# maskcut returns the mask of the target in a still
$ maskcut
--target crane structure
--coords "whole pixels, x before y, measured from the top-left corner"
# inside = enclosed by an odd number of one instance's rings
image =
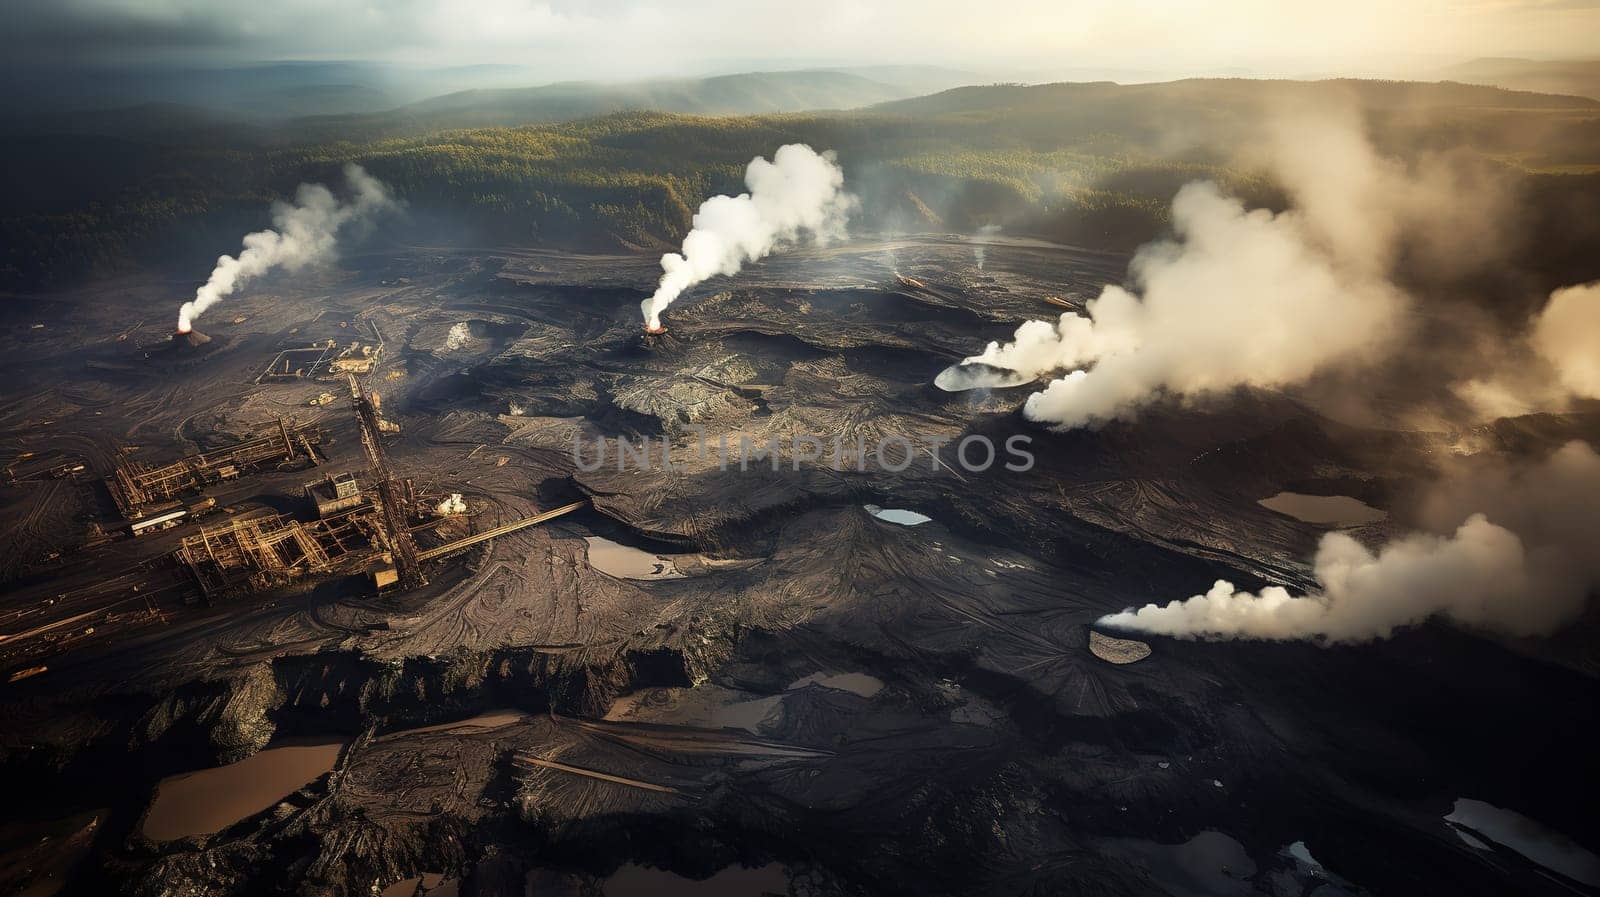
[[[426,584],[414,538],[410,530],[403,486],[390,467],[383,443],[377,403],[374,396],[364,389],[353,373],[347,375],[353,404],[359,424],[361,438],[376,485],[378,517],[394,563],[398,587],[407,590],[417,588]]]

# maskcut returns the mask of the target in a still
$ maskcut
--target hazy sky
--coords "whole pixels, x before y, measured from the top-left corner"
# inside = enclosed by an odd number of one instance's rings
[[[915,63],[994,70],[1062,70],[1100,68],[1202,73],[1238,69],[1260,74],[1381,73],[1487,55],[1550,57],[1595,56],[1600,45],[1600,0],[1030,0],[814,0],[779,3],[756,0],[167,0],[5,0],[4,53],[14,61],[73,63],[143,61],[212,63],[292,59],[376,60],[425,64],[513,63],[572,77],[872,63]]]

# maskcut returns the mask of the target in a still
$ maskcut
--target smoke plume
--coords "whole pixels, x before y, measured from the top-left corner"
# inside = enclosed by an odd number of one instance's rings
[[[1600,506],[1600,458],[1587,443],[1571,442],[1538,464],[1526,467],[1479,465],[1442,483],[1423,506],[1426,524],[1456,528],[1448,535],[1417,533],[1392,541],[1374,553],[1346,534],[1330,533],[1321,542],[1313,566],[1322,591],[1298,597],[1275,585],[1252,595],[1220,580],[1205,594],[1163,605],[1152,604],[1100,618],[1101,625],[1186,638],[1300,640],[1345,643],[1387,638],[1397,630],[1438,616],[1460,624],[1521,636],[1549,633],[1580,615],[1587,597],[1600,582],[1600,531],[1593,526],[1593,509]]]
[[[660,259],[664,273],[654,294],[640,305],[648,328],[660,329],[660,313],[686,289],[716,275],[736,274],[745,262],[759,259],[806,234],[821,242],[844,236],[845,220],[855,204],[854,197],[842,191],[843,174],[832,151],[818,153],[804,143],[781,146],[770,161],[758,156],[749,163],[744,179],[749,192],[734,196],[718,195],[703,202],[693,219],[693,228],[683,241],[681,253],[668,253]]]
[[[1600,280],[1588,284],[1563,288],[1553,292],[1546,306],[1535,319],[1530,338],[1533,347],[1554,370],[1561,385],[1573,395],[1586,398],[1600,398]]]
[[[334,258],[338,236],[342,228],[367,222],[375,215],[396,206],[387,187],[356,164],[347,164],[343,170],[352,198],[342,203],[321,184],[300,184],[293,203],[275,202],[272,208],[273,229],[250,233],[243,238],[244,249],[236,256],[221,256],[207,282],[197,290],[194,299],[180,306],[178,332],[189,332],[194,319],[251,280],[279,267],[292,272]]]
[[[1453,384],[1454,392],[1484,418],[1509,417],[1541,411],[1560,411],[1569,406],[1572,398],[1600,399],[1600,281],[1553,290],[1544,308],[1534,315],[1521,339],[1493,340],[1483,354],[1492,359],[1479,364],[1490,369],[1487,373]]]
[[[1479,220],[1489,201],[1465,189],[1445,162],[1425,162],[1415,172],[1377,154],[1354,119],[1335,116],[1327,118],[1278,118],[1256,154],[1293,201],[1287,211],[1251,210],[1211,182],[1190,183],[1179,191],[1170,207],[1174,237],[1141,246],[1130,264],[1128,287],[1109,285],[1079,313],[1022,324],[1011,343],[993,343],[966,362],[1012,369],[1030,378],[1051,374],[1056,378],[1023,406],[1026,417],[1072,428],[1130,416],[1164,395],[1193,400],[1243,387],[1279,388],[1301,383],[1324,370],[1357,367],[1383,358],[1403,333],[1412,299],[1391,280],[1403,244],[1418,258],[1432,258],[1427,233],[1462,230],[1442,223]]]

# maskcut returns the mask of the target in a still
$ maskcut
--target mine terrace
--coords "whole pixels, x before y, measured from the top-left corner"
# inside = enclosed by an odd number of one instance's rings
[[[1142,640],[1092,630],[1095,619],[1133,603],[1188,595],[1214,579],[1308,586],[1306,561],[1325,528],[1256,504],[1282,491],[1348,493],[1383,508],[1396,477],[1423,466],[1460,434],[1366,430],[1332,422],[1284,396],[1254,395],[1200,416],[1163,408],[1093,433],[1052,433],[1015,413],[1027,387],[951,393],[932,385],[939,371],[1028,318],[1077,308],[1126,268],[1126,256],[992,237],[980,268],[968,239],[936,235],[855,241],[775,256],[672,306],[663,332],[643,332],[637,306],[658,274],[654,257],[382,247],[352,253],[334,268],[262,282],[180,334],[150,316],[193,286],[132,276],[5,308],[0,672],[6,676],[3,754],[7,798],[85,810],[29,862],[94,845],[139,894],[175,893],[197,880],[214,892],[368,894],[425,876],[537,883],[540,893],[575,893],[631,862],[701,878],[733,865],[885,893],[958,881],[969,894],[1094,881],[1100,894],[1138,892],[1148,868],[1216,890],[1270,872],[1290,895],[1354,880],[1375,893],[1482,893],[1481,868],[1443,821],[1456,793],[1561,795],[1593,750],[1583,739],[1529,740],[1553,718],[1593,721],[1592,690],[1565,669],[1578,649],[1557,640],[1515,651],[1442,625],[1361,647]],[[1039,473],[966,472],[947,455],[869,474],[823,466],[579,471],[574,440],[684,438],[690,425],[729,439],[841,434],[873,444],[889,433],[1031,435]],[[160,806],[166,777],[259,755],[269,776],[305,742],[326,745],[281,800],[238,806],[218,820]],[[1486,428],[1480,437],[1531,446],[1600,436],[1600,418],[1578,414]],[[1534,892],[1555,893],[1536,867],[1496,858],[1501,874]],[[1541,818],[1568,831],[1585,828],[1578,805],[1550,803]],[[1538,691],[1542,704],[1480,699],[1512,689]],[[1356,525],[1375,535],[1397,524],[1379,514]],[[1315,865],[1288,847],[1313,842]]]

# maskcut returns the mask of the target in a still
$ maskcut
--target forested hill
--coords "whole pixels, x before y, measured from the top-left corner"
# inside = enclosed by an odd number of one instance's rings
[[[1187,79],[1178,81],[1125,85],[1108,82],[1090,82],[1025,85],[1009,84],[959,87],[938,93],[880,104],[875,110],[912,115],[939,115],[962,113],[1044,114],[1086,108],[1105,110],[1121,107],[1124,118],[1137,107],[1150,108],[1150,104],[1180,107],[1198,115],[1219,108],[1258,109],[1273,103],[1312,104],[1347,102],[1366,110],[1413,110],[1458,108],[1501,109],[1600,109],[1600,101],[1578,96],[1554,95],[1447,81],[1425,82],[1343,79],[1308,81],[1245,79]]]
[[[529,87],[496,87],[459,90],[403,103],[381,101],[390,94],[364,85],[310,84],[247,93],[237,88],[212,94],[167,90],[168,96],[89,108],[48,103],[0,114],[0,124],[14,134],[28,136],[75,134],[133,138],[154,142],[178,143],[196,139],[252,146],[409,136],[444,130],[556,123],[629,111],[653,111],[718,116],[852,109],[916,95],[970,79],[961,72],[909,67],[883,67],[852,71],[826,69],[742,73],[700,78],[653,79],[627,82],[565,82]]]
[[[849,73],[821,70],[739,74],[697,79],[660,79],[628,84],[573,82],[518,89],[472,90],[437,97],[404,107],[401,112],[424,124],[449,127],[469,127],[567,120],[633,110],[643,110],[710,115],[732,115],[791,112],[828,109],[850,109],[905,97],[905,91],[885,83]]]
[[[0,173],[9,200],[0,222],[0,277],[11,287],[56,285],[141,264],[204,265],[237,247],[241,233],[267,224],[267,205],[307,179],[337,184],[340,165],[356,160],[396,188],[418,220],[443,224],[444,238],[468,242],[601,249],[660,249],[680,240],[698,203],[711,193],[740,189],[740,175],[749,158],[795,140],[837,150],[851,188],[863,198],[859,229],[969,232],[986,224],[1088,246],[1127,249],[1161,232],[1170,198],[1185,181],[1211,177],[1257,205],[1282,204],[1270,183],[1238,165],[1237,148],[1258,132],[1262,111],[1275,103],[1322,102],[1334,91],[1353,97],[1383,151],[1406,157],[1446,149],[1507,172],[1527,196],[1531,218],[1521,233],[1557,262],[1580,253],[1600,215],[1600,103],[1479,87],[1370,82],[1189,81],[1152,85],[1075,84],[965,88],[851,112],[709,117],[643,111],[512,128],[470,128],[376,137],[354,132],[306,141],[268,144],[209,131],[189,139],[139,140],[76,136],[11,138],[0,144]]]
[[[841,71],[815,70],[747,73],[692,79],[657,79],[628,83],[570,82],[523,88],[468,90],[428,99],[384,112],[356,115],[306,117],[284,123],[279,130],[294,140],[372,139],[423,134],[444,130],[556,123],[633,111],[646,111],[720,116],[852,109],[913,95],[908,88]]]
[[[1547,61],[1512,58],[1481,58],[1445,68],[1438,73],[1440,77],[1475,84],[1488,84],[1506,88],[1596,98],[1600,98],[1600,59]]]

